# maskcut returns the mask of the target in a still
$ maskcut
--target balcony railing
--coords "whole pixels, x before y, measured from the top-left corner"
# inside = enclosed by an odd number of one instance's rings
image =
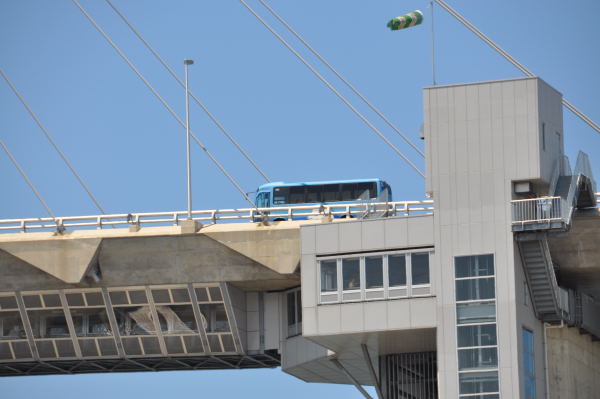
[[[529,199],[515,200],[511,201],[512,221],[513,228],[516,226],[524,227],[526,225],[531,225],[544,224],[551,225],[555,223],[569,224],[573,207],[569,199],[565,199],[559,196],[548,196]],[[600,206],[600,193],[596,193],[596,200],[597,206]]]

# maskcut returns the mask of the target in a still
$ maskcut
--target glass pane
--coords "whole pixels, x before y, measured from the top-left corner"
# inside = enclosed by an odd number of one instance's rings
[[[160,322],[162,331],[166,334],[181,333],[188,333],[197,332],[196,321],[191,305],[172,305],[170,306],[158,306],[156,307]]]
[[[457,304],[457,323],[461,324],[478,323],[495,322],[495,302],[475,302],[473,303],[461,303]]]
[[[486,325],[458,326],[458,346],[461,347],[486,346],[497,345],[496,326],[495,324],[490,324]]]
[[[383,257],[379,256],[377,257],[365,257],[365,262],[366,288],[383,288]]]
[[[221,345],[218,334],[211,334],[213,335],[208,335],[209,346],[211,352],[221,352],[223,351]]]
[[[125,292],[123,291],[113,291],[109,293],[109,295],[112,305],[115,305],[128,304],[128,300]]]
[[[365,200],[370,199],[375,199],[377,196],[377,187],[375,182],[368,182],[366,183],[356,183],[355,187],[355,191],[354,195],[356,199],[361,199]]]
[[[189,293],[187,289],[185,288],[181,288],[179,289],[172,289],[171,292],[173,299],[174,302],[180,302],[189,303],[190,301]]]
[[[0,342],[0,360],[12,360],[13,358],[12,353],[11,353],[9,344]]]
[[[67,302],[69,306],[85,306],[84,300],[83,298],[83,294],[79,293],[67,293],[66,296]]]
[[[388,258],[389,287],[396,286],[406,286],[406,259],[405,255],[389,255]]]
[[[5,297],[0,297],[0,310],[13,309],[18,309],[18,308],[15,296],[3,296]]]
[[[106,311],[104,308],[95,308],[91,309],[72,309],[70,310],[74,325],[76,334],[79,337],[94,336],[103,336],[112,335],[110,325]]]
[[[273,204],[276,205],[280,205],[289,203],[288,199],[289,195],[289,187],[275,187],[273,190]]]
[[[487,276],[494,275],[493,255],[479,255],[477,256],[464,256],[455,258],[455,262],[456,270],[455,269],[456,278],[470,277]]]
[[[46,307],[62,307],[62,306],[59,295],[57,294],[44,294],[42,296]]]
[[[304,203],[305,201],[305,186],[296,186],[294,187],[289,187],[289,203],[291,204]]]
[[[288,326],[295,325],[296,323],[295,299],[295,292],[291,292],[287,294],[287,322]]]
[[[524,329],[523,330],[523,345],[524,351],[528,352],[533,353],[534,349],[533,344],[533,334],[530,330]]]
[[[412,285],[429,284],[430,280],[429,275],[429,256],[428,252],[423,254],[412,254],[411,257]]]
[[[235,352],[236,350],[232,335],[230,334],[225,334],[221,335],[221,340],[223,344],[223,348],[225,352]]]
[[[327,261],[320,261],[321,273],[321,292],[328,292],[337,291],[337,269],[336,260],[331,260]]]
[[[11,345],[16,358],[19,359],[27,358],[31,358],[32,356],[30,348],[28,342],[18,341],[16,342],[11,342]]]
[[[535,360],[533,354],[527,352],[523,354],[523,368],[525,373],[531,376],[535,376]]]
[[[122,336],[154,334],[156,329],[154,323],[154,319],[151,310],[149,306],[141,306],[139,307],[115,307],[114,311],[120,333]]]
[[[339,200],[339,184],[331,184],[327,185],[324,185],[323,188],[322,198],[323,202],[334,202]]]
[[[42,307],[41,300],[39,295],[23,295],[23,299],[24,303],[27,308],[38,308]]]
[[[494,276],[490,278],[463,280],[456,280],[456,301],[472,300],[491,299],[495,298],[495,282]]]
[[[343,286],[343,290],[355,290],[360,289],[360,265],[359,258],[347,258],[342,260],[342,268]]]
[[[493,347],[491,348],[459,349],[458,352],[458,356],[459,370],[465,371],[470,370],[485,369],[496,368],[498,364],[497,347]]]
[[[169,303],[172,301],[171,300],[168,289],[154,289],[150,292],[152,292],[152,296],[155,303]]]
[[[525,398],[528,399],[535,399],[536,395],[536,392],[535,379],[530,377],[526,377],[525,380]]]
[[[69,332],[65,317],[62,309],[58,309],[54,310],[44,310],[28,311],[28,314],[35,338],[48,338],[69,337]]]
[[[498,371],[492,371],[490,372],[459,373],[460,394],[482,393],[489,392],[499,392],[498,375]]]
[[[230,331],[229,325],[226,312],[223,304],[208,304],[202,305],[200,307],[202,322],[207,332],[223,332]]]
[[[306,194],[306,202],[309,203],[314,203],[321,202],[321,192],[324,186],[318,185],[315,186],[307,186],[306,189],[307,189]]]
[[[209,287],[209,292],[211,299],[211,301],[216,302],[222,301],[223,299],[220,288],[218,287]]]
[[[96,306],[100,305],[103,306],[104,304],[104,300],[101,292],[88,292],[90,293],[85,293],[85,297],[87,301],[88,306]]]
[[[129,295],[131,303],[132,304],[145,304],[149,301],[147,299],[146,292],[143,290],[137,290],[133,291],[129,291]]]
[[[0,312],[0,340],[25,338],[26,336],[21,319],[19,311],[10,311],[8,312]]]
[[[298,323],[301,323],[302,321],[302,308],[301,291],[297,291],[296,293],[297,305],[297,309]]]
[[[345,184],[341,184],[341,201],[352,201],[355,199],[354,194],[354,184],[351,184],[347,183]]]
[[[164,339],[168,353],[173,354],[177,354],[184,353],[183,346],[183,344],[180,336],[165,336]]]
[[[199,302],[207,302],[209,301],[208,294],[206,288],[202,287],[198,287],[200,288],[195,288],[196,295],[198,303]]]
[[[199,337],[197,336],[184,336],[183,339],[185,347],[188,353],[196,353],[203,352],[204,350],[202,343]]]

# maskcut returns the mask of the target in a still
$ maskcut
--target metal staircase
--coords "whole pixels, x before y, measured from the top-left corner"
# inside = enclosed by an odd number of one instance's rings
[[[544,322],[553,323],[559,323],[563,320],[570,321],[572,318],[569,306],[569,292],[558,285],[545,234],[529,235],[519,236],[517,240],[527,280],[531,295],[531,300],[537,317]]]
[[[539,198],[512,201],[513,227],[531,296],[531,300],[537,317],[544,322],[557,323],[564,321],[571,325],[581,325],[580,303],[581,297],[572,290],[560,287],[557,281],[555,271],[548,245],[547,235],[554,232],[564,232],[570,229],[574,212],[577,208],[596,207],[596,184],[591,171],[588,157],[585,153],[579,152],[575,169],[572,172],[567,157],[561,157],[557,162],[554,174],[550,182],[548,196]]]

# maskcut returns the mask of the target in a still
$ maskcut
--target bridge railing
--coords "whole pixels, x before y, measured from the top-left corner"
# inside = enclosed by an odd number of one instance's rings
[[[192,211],[193,220],[206,224],[241,222],[252,222],[283,220],[316,219],[325,216],[330,216],[334,218],[362,218],[374,208],[380,215],[382,208],[388,207],[385,216],[404,216],[433,213],[433,200],[427,200],[423,201],[407,201],[380,203],[364,203],[325,205],[318,205],[260,208],[240,208]],[[143,227],[148,226],[177,226],[187,218],[187,211],[176,211],[172,212],[160,212],[98,215],[49,218],[8,219],[0,220],[0,232],[54,231],[114,228],[125,228],[131,226]]]
[[[515,200],[511,201],[512,221],[513,226],[532,224],[560,222],[569,223],[570,221],[572,206],[569,202],[571,200],[556,196],[548,196],[528,199]],[[600,208],[600,193],[596,193],[596,205]]]

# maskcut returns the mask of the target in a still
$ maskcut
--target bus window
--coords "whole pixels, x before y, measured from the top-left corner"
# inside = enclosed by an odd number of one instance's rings
[[[350,183],[345,183],[347,184],[341,184],[341,196],[340,200],[343,201],[351,201],[355,199],[354,194],[354,184]]]
[[[320,185],[315,185],[317,186],[307,186],[306,201],[308,203],[316,203],[321,202],[321,192],[324,186]]]
[[[293,186],[289,188],[289,199],[288,203],[293,204],[305,203],[305,186]]]
[[[377,191],[375,182],[367,182],[365,183],[356,183],[355,192],[355,199],[373,199],[377,197]]]
[[[339,184],[328,184],[323,186],[322,201],[325,202],[330,202],[339,201]]]
[[[275,205],[279,205],[288,203],[289,189],[289,187],[275,187],[273,191],[273,204]]]

